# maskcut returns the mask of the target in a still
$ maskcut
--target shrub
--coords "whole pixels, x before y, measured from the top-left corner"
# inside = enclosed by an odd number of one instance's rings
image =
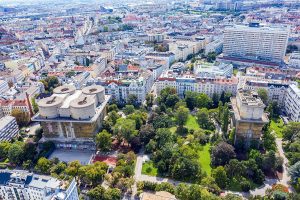
[[[245,180],[241,182],[241,188],[243,192],[249,192],[250,188],[251,190],[251,185],[249,181]]]

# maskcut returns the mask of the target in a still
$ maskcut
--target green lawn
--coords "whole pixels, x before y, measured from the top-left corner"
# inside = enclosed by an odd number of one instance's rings
[[[142,169],[142,174],[153,176],[157,176],[158,172],[157,173],[157,169],[154,165],[153,161],[148,161],[144,163],[143,162]]]
[[[210,176],[211,172],[212,169],[210,165],[211,161],[211,156],[209,151],[210,147],[210,145],[208,142],[203,148],[200,152],[199,150],[199,161],[202,168],[207,174],[208,175]]]
[[[195,131],[200,129],[199,124],[197,122],[196,117],[190,114],[188,117],[188,119],[185,125],[185,127],[189,129],[190,131],[191,129],[195,130]],[[173,133],[175,133],[177,128],[177,126],[174,126],[170,128],[170,131]]]
[[[276,134],[276,135],[278,138],[282,138],[282,130],[284,126],[284,123],[282,119],[280,118],[278,119],[272,119],[270,125],[271,132],[273,130],[274,130]]]
[[[191,129],[195,130],[199,130],[200,128],[195,116],[191,115],[189,115],[188,119],[185,126],[190,130]]]

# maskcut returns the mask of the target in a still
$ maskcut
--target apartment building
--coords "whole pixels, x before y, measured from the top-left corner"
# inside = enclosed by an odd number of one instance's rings
[[[200,93],[204,93],[211,97],[212,97],[214,93],[220,94],[223,92],[229,92],[234,95],[236,94],[238,81],[237,77],[227,78],[223,77],[207,78],[198,78],[193,75],[187,74],[183,74],[179,75],[171,71],[165,71],[156,82],[156,92],[159,94],[161,90],[167,87],[172,87],[176,89],[178,95],[183,98],[186,91],[192,91]]]
[[[16,121],[15,117],[9,116],[5,116],[0,119],[0,141],[11,141],[11,139],[15,138],[19,132],[19,128]]]
[[[75,178],[68,184],[64,183],[64,182],[50,176],[39,175],[31,173],[26,171],[20,170],[2,170],[0,173],[0,199],[7,200],[55,200],[79,200],[77,188]],[[65,186],[68,185],[68,187]]]
[[[218,76],[231,77],[233,73],[233,66],[232,64],[218,63],[199,62],[198,62],[194,64],[194,74],[198,76],[196,77],[213,77]]]
[[[268,97],[269,102],[277,102],[280,107],[284,107],[284,102],[286,95],[287,90],[289,86],[292,82],[287,80],[282,80],[268,79],[260,77],[257,77],[245,76],[240,79],[239,87],[248,90],[252,90],[257,91],[260,89],[264,89],[267,91]]]
[[[169,44],[169,51],[175,54],[175,60],[179,61],[183,61],[187,59],[189,55],[195,54],[199,52],[202,48],[203,50],[205,45],[205,40],[194,40],[188,37],[174,37],[172,41]]]
[[[300,122],[300,90],[297,85],[291,84],[287,90],[285,101],[285,109],[286,113],[289,117],[291,121],[298,122]]]
[[[9,86],[7,81],[1,80],[0,81],[0,94],[2,94],[6,92],[8,89],[9,91]]]
[[[300,52],[295,52],[293,53],[292,53],[289,59],[289,61],[288,66],[292,68],[295,68],[300,69]]]
[[[122,103],[127,102],[129,95],[133,95],[137,97],[138,104],[139,103],[145,102],[146,96],[151,90],[151,88],[153,84],[154,78],[152,74],[147,71],[139,74],[130,78],[129,77],[110,79],[99,79],[96,83],[96,84],[101,85],[106,88],[105,89],[105,94],[113,96],[110,98]]]
[[[2,109],[4,116],[11,115],[12,111],[15,109],[17,109],[27,113],[31,115],[32,113],[31,109],[32,109],[29,101],[27,100],[29,99],[23,99],[21,100],[15,99],[13,100],[0,100],[0,105]]]
[[[224,34],[223,55],[224,57],[233,58],[241,58],[247,60],[254,60],[271,61],[277,63],[281,63],[285,55],[286,50],[289,36],[289,27],[285,26],[262,26],[258,23],[251,23],[247,26],[241,25],[233,25],[235,26],[225,28]]]
[[[204,55],[208,55],[208,53],[215,52],[217,54],[221,53],[223,49],[223,40],[221,39],[217,39],[213,41],[207,44],[206,44],[204,53],[206,54]]]

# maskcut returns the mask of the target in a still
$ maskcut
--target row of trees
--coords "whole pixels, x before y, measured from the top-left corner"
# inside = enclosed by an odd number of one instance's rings
[[[3,160],[8,159],[11,164],[15,165],[22,166],[26,169],[30,168],[30,167],[33,163],[35,159],[35,155],[37,154],[36,147],[35,143],[31,142],[27,142],[25,143],[21,141],[16,141],[12,143],[6,141],[0,143],[0,156],[1,160]]]
[[[108,168],[107,164],[102,162],[96,162],[92,164],[88,165],[81,165],[79,161],[73,161],[68,163],[62,162],[60,161],[56,158],[50,160],[44,157],[41,157],[37,162],[34,169],[36,172],[49,175],[50,174],[55,177],[58,177],[62,179],[70,180],[74,177],[76,177],[80,179],[80,183],[83,185],[87,184],[88,185],[92,187],[94,187],[103,182],[104,176],[105,175]]]
[[[200,181],[204,175],[202,171],[198,160],[199,158],[196,147],[200,139],[196,138],[189,137],[186,139],[182,138],[180,139],[173,133],[168,129],[166,128],[160,128],[156,130],[155,138],[149,140],[149,142],[146,146],[146,151],[152,154],[152,159],[158,169],[158,173],[162,176],[166,176],[174,178],[174,179],[188,181],[192,182],[196,181]],[[187,145],[186,143],[191,143]]]
[[[300,122],[291,122],[287,125],[286,125],[282,131],[283,135],[283,139],[285,142],[283,147],[287,158],[289,159],[289,163],[291,166],[289,170],[289,173],[291,177],[292,183],[297,191],[298,192],[300,192],[300,134],[299,136],[300,130]]]

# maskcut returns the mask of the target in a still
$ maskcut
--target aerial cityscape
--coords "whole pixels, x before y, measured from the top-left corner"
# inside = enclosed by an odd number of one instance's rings
[[[0,200],[245,200],[300,200],[300,0],[134,0],[0,0]]]

